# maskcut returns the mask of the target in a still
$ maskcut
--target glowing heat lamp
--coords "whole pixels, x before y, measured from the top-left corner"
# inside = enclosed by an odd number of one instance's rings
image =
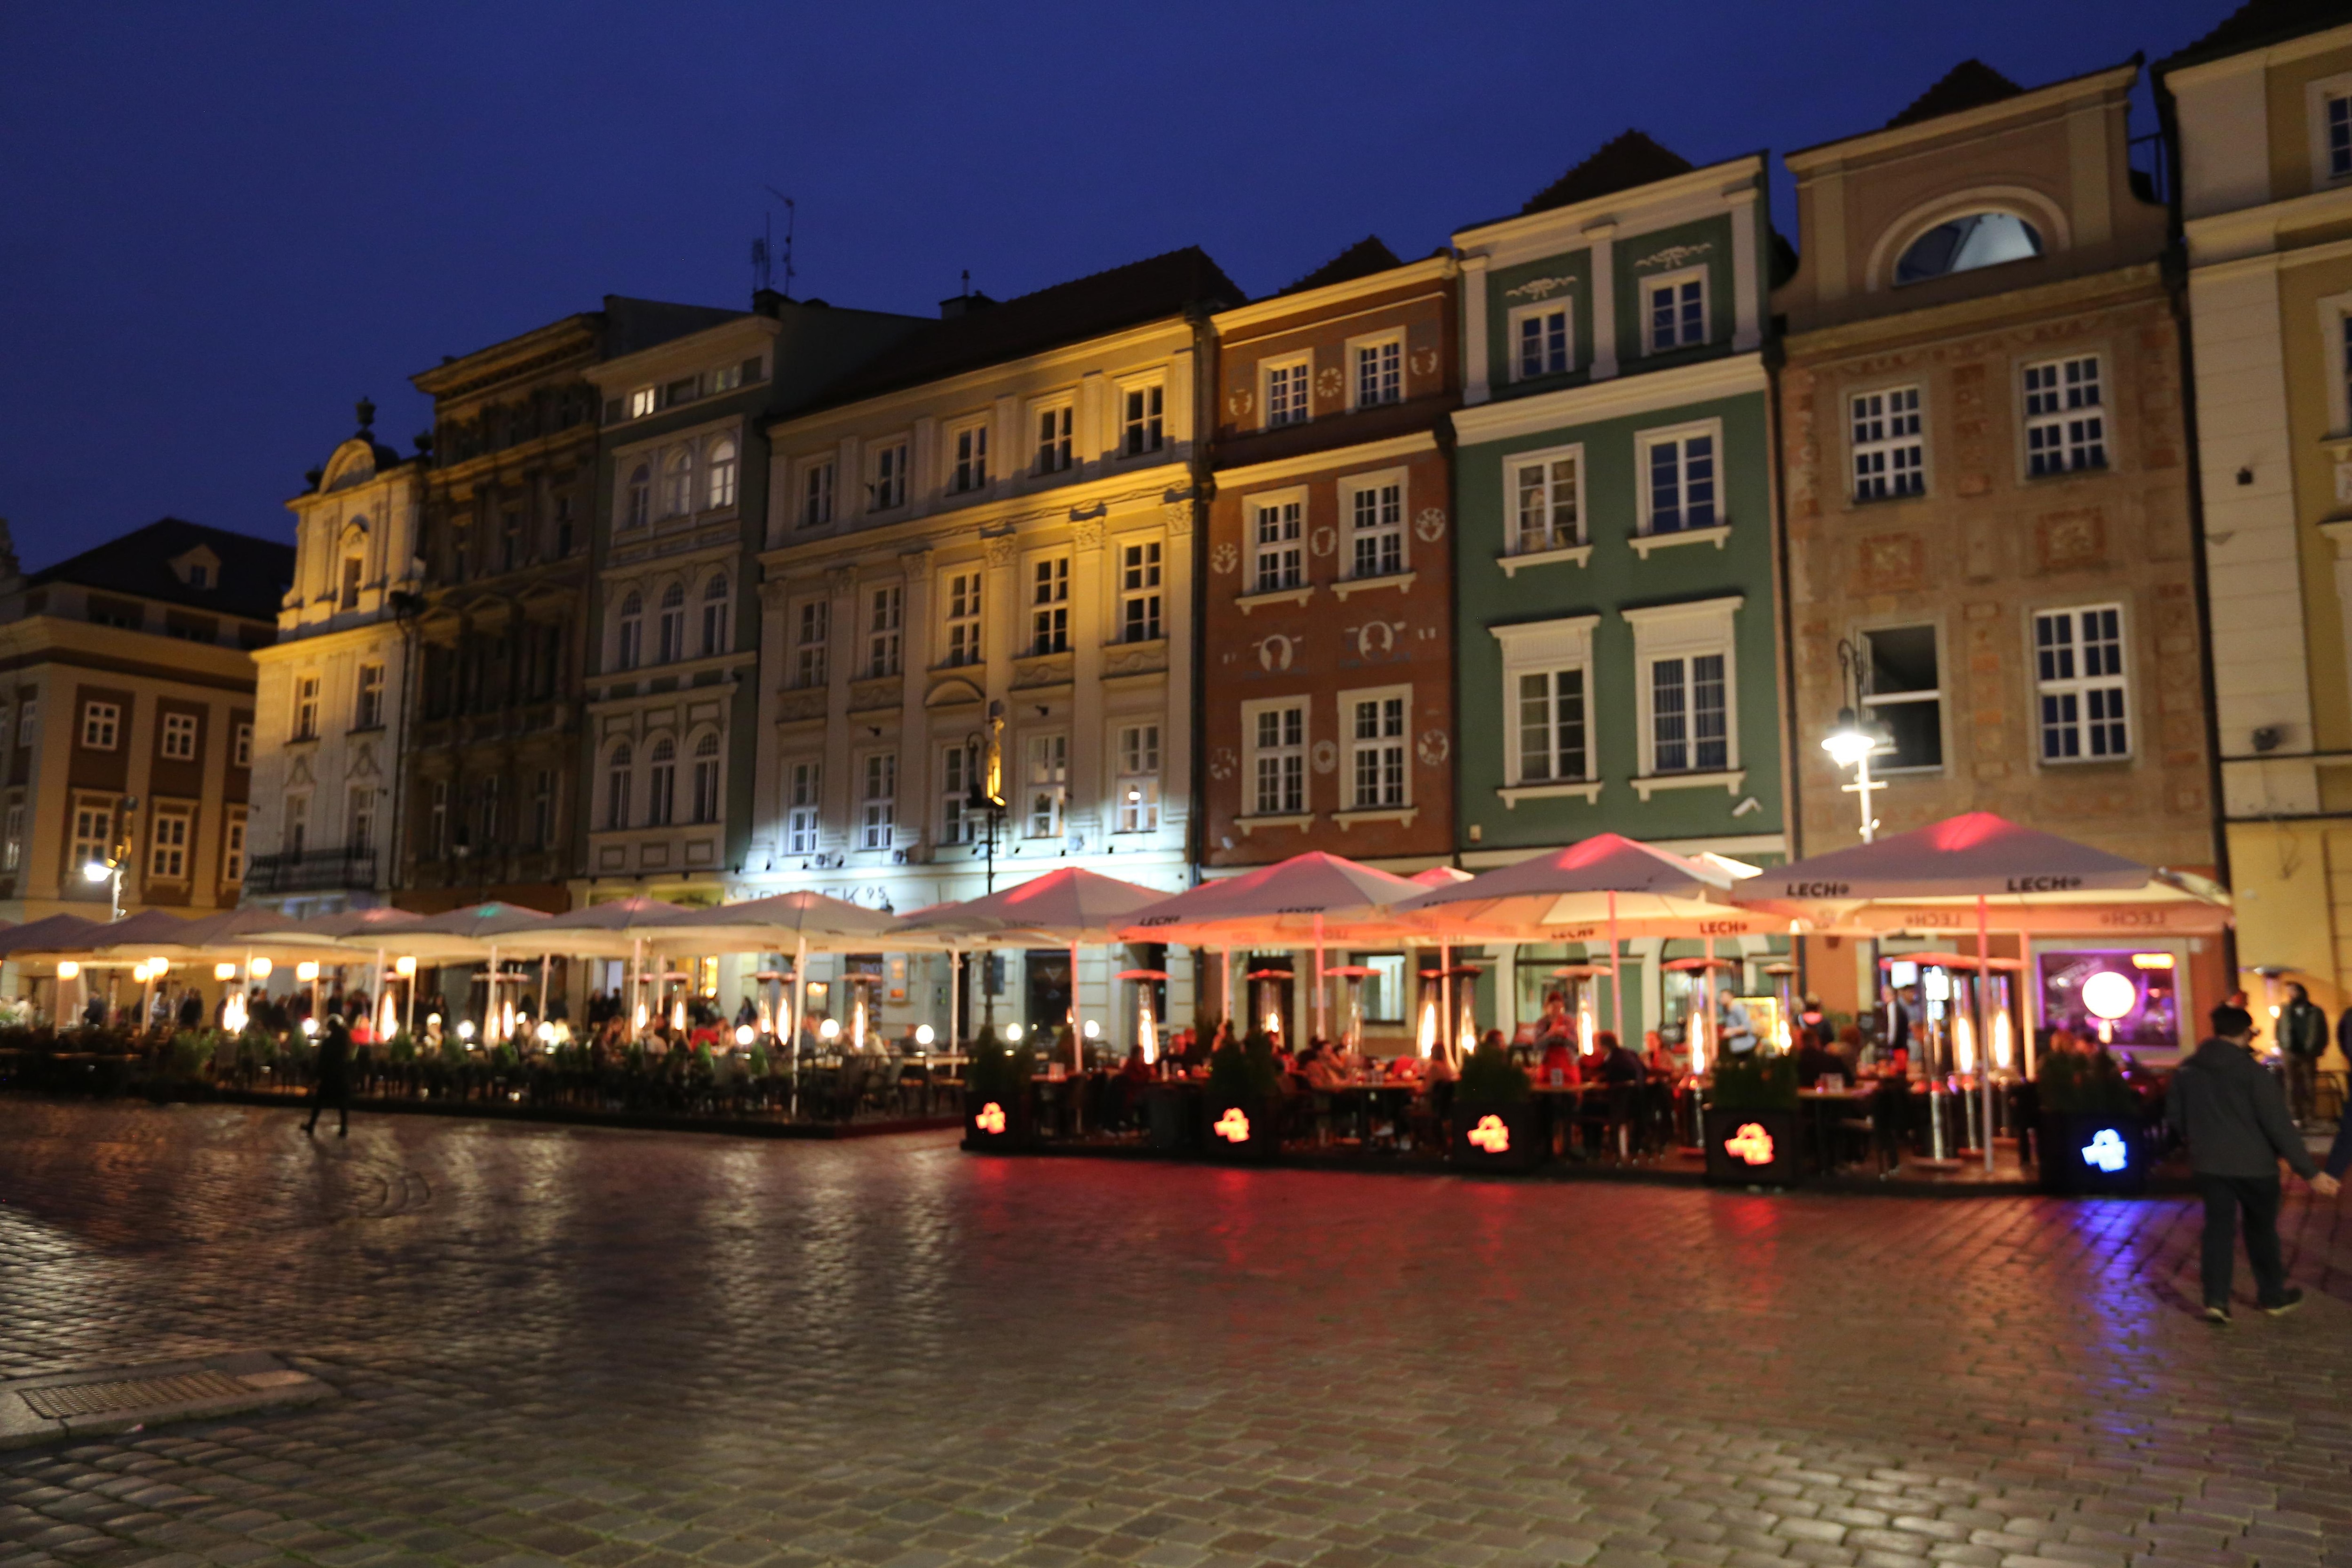
[[[303,961],[298,963],[296,973],[298,981],[307,984],[316,981],[320,973],[320,964],[315,961]]]
[[[749,1047],[756,1037],[756,1032],[750,1024],[739,1025],[734,1033],[735,1043],[740,1047]]]
[[[868,1025],[865,1001],[862,995],[854,1000],[851,1023],[852,1047],[855,1051],[861,1054],[865,1051]]]
[[[225,1031],[231,1035],[242,1035],[247,1024],[247,1010],[242,994],[232,993],[224,1005],[222,1016],[222,1025]]]
[[[1960,1074],[1971,1073],[1975,1068],[1976,1046],[1972,1019],[1963,1014],[1953,1020],[1953,1042],[1955,1068]]]
[[[1471,1042],[1474,1049],[1477,1036],[1477,1026],[1473,1003],[1465,985],[1458,1017],[1456,1039]]]
[[[252,978],[266,981],[274,970],[274,962],[267,957],[255,957],[248,965],[248,973]]]
[[[513,1037],[515,1010],[511,999],[501,1003],[499,1016],[499,1036],[502,1040]]]
[[[686,1011],[682,997],[673,1003],[669,1016],[670,1026],[673,1031],[682,1033],[687,1027]]]
[[[2138,988],[2128,977],[2113,971],[2102,971],[2088,977],[2081,987],[2081,999],[2085,1009],[2100,1020],[2100,1037],[2103,1043],[2112,1043],[2114,1024],[2130,1014],[2138,1004]]]
[[[167,973],[170,966],[168,959],[161,956],[151,956],[148,962],[151,973],[157,978],[161,978]]]
[[[80,965],[77,961],[64,960],[58,963],[56,969],[57,976],[60,981],[76,979],[80,973]]]
[[[378,1033],[388,1039],[397,1031],[398,1014],[392,996],[388,993],[382,998],[379,1009]]]
[[[1140,1007],[1139,1020],[1139,1040],[1146,1064],[1156,1064],[1159,1049],[1156,1026],[1150,1001],[1145,1001]]]
[[[395,974],[404,979],[413,978],[417,968],[416,959],[412,955],[401,955],[395,959],[394,966]]]
[[[1282,1031],[1281,1021],[1278,1010],[1269,1009],[1264,1022],[1264,1029],[1268,1036],[1279,1039]]]
[[[1433,1058],[1437,1041],[1439,1024],[1436,1000],[1433,997],[1424,1001],[1418,1033],[1418,1053],[1423,1059]]]
[[[649,1017],[647,1006],[643,1001],[638,1001],[634,1011],[634,1028],[641,1032],[646,1027]]]
[[[2011,1068],[2013,1058],[2013,1046],[2010,1019],[2006,1011],[1995,1012],[1990,1027],[1990,1046],[1992,1064],[1997,1070],[2006,1070]]]
[[[216,981],[225,982],[231,981],[235,977],[236,966],[235,963],[217,963],[214,967],[214,974]]]
[[[1694,1013],[1688,1020],[1687,1026],[1691,1073],[1693,1077],[1705,1077],[1712,1058],[1710,1032],[1712,1021],[1705,1013]]]

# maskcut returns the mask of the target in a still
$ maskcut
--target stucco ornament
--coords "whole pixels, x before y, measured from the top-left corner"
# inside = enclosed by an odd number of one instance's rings
[[[1338,540],[1336,529],[1328,524],[1313,530],[1308,542],[1311,553],[1318,557],[1328,557],[1336,552]]]
[[[1340,371],[1334,366],[1323,368],[1317,379],[1317,388],[1318,395],[1326,399],[1335,399],[1340,395],[1344,384]]]
[[[1311,752],[1312,767],[1318,774],[1329,774],[1335,771],[1338,763],[1338,748],[1336,743],[1328,739],[1314,743]]]
[[[1236,417],[1244,417],[1249,414],[1254,405],[1254,395],[1249,389],[1235,389],[1227,398],[1227,407],[1230,414]]]
[[[1447,524],[1446,515],[1442,509],[1433,506],[1424,508],[1417,513],[1413,527],[1415,537],[1424,542],[1433,543],[1444,536]]]
[[[1694,245],[1668,246],[1648,256],[1638,258],[1633,264],[1636,269],[1647,269],[1654,268],[1676,268],[1714,250],[1714,241],[1704,241]]]
[[[1216,545],[1211,555],[1211,563],[1213,571],[1219,574],[1232,574],[1239,568],[1241,553],[1239,547],[1231,541]]]
[[[1445,731],[1433,728],[1423,731],[1417,740],[1416,753],[1423,765],[1433,767],[1442,765],[1450,755],[1450,738]]]
[[[1525,299],[1539,302],[1548,299],[1555,293],[1573,287],[1575,279],[1572,276],[1559,275],[1529,279],[1505,291],[1505,299]]]
[[[2352,462],[2338,462],[2334,468],[2336,499],[2340,503],[2352,503]]]
[[[1256,645],[1256,653],[1262,667],[1270,673],[1291,668],[1296,650],[1296,641],[1286,635],[1277,634],[1265,638]]]
[[[1374,621],[1354,629],[1354,640],[1359,658],[1384,658],[1393,654],[1398,635],[1406,629],[1406,622]]]
[[[1437,372],[1439,364],[1438,352],[1433,348],[1422,348],[1412,352],[1410,357],[1411,369],[1416,376],[1431,376]]]
[[[1217,748],[1213,752],[1209,760],[1209,771],[1212,777],[1220,780],[1225,780],[1234,777],[1237,770],[1238,761],[1236,753],[1232,748]]]

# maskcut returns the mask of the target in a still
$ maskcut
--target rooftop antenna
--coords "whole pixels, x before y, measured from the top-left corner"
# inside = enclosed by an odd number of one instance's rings
[[[794,232],[796,226],[796,205],[794,199],[771,186],[762,187],[782,202],[787,212],[787,230],[781,255],[783,275],[782,295],[788,299],[792,297],[796,270],[793,257]],[[765,255],[769,247],[762,242],[760,265],[766,266]]]
[[[971,294],[970,270],[966,268],[961,270],[961,293],[964,298],[969,299]]]
[[[767,234],[754,238],[751,244],[751,256],[754,277],[754,293],[768,292],[772,287],[771,240],[772,224],[771,216],[766,222]]]

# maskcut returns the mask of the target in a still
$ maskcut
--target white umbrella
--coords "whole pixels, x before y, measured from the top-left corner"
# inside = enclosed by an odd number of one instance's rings
[[[812,945],[823,950],[852,942],[869,947],[891,931],[896,921],[889,914],[819,893],[803,890],[689,910],[659,922],[659,931],[686,933],[716,950],[793,952],[793,1009],[785,1032],[789,1059],[795,1061],[806,994],[805,960]]]

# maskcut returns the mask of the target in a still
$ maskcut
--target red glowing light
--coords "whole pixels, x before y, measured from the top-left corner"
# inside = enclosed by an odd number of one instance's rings
[[[1753,1167],[1770,1163],[1774,1158],[1775,1145],[1769,1132],[1758,1123],[1741,1123],[1733,1137],[1724,1143],[1727,1152]]]
[[[1231,1142],[1238,1144],[1246,1142],[1250,1135],[1250,1123],[1239,1107],[1231,1107],[1226,1110],[1213,1125],[1213,1130],[1216,1134]]]
[[[975,1116],[975,1126],[980,1131],[992,1135],[1001,1135],[1006,1131],[1007,1120],[1000,1104],[992,1100],[984,1104]]]
[[[1490,1154],[1499,1154],[1507,1151],[1510,1145],[1507,1127],[1499,1116],[1488,1114],[1482,1117],[1466,1137],[1468,1142]]]

